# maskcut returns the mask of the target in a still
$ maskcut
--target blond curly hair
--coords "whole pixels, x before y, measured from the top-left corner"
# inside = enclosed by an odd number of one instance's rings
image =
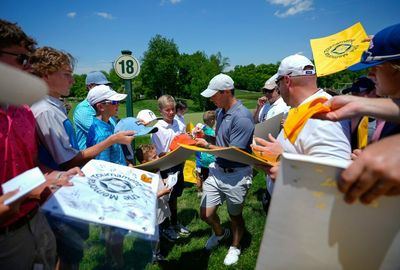
[[[68,66],[73,70],[75,64],[75,60],[71,54],[49,47],[41,47],[36,50],[31,56],[30,61],[32,69],[32,73],[40,77],[60,71],[63,67]]]

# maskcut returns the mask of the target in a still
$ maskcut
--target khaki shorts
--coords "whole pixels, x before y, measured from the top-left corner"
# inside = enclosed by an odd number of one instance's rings
[[[241,214],[243,203],[252,182],[252,167],[250,166],[242,167],[233,169],[233,172],[226,172],[216,164],[212,163],[209,168],[210,168],[209,176],[203,184],[203,193],[201,201],[201,208],[212,208],[221,205],[226,199],[227,203],[227,207],[229,214],[235,216]]]

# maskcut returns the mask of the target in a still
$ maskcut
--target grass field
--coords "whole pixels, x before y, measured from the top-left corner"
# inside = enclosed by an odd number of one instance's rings
[[[193,185],[188,183],[182,195],[178,200],[178,216],[180,221],[193,232],[189,237],[181,239],[175,243],[170,243],[165,240],[162,241],[161,249],[168,261],[158,264],[148,264],[151,258],[151,249],[148,241],[138,239],[133,236],[127,236],[124,241],[124,253],[125,269],[228,269],[222,264],[229,246],[230,239],[211,253],[204,251],[204,246],[211,233],[209,226],[199,218],[199,200],[196,189]],[[243,213],[246,224],[246,231],[242,240],[242,252],[238,264],[229,269],[254,269],[265,222],[265,216],[261,203],[261,196],[265,186],[265,174],[254,171],[253,184],[246,199]],[[85,254],[80,266],[81,269],[113,269],[105,264],[105,252],[104,243],[99,240],[100,229],[92,225],[89,238],[86,242]],[[236,90],[236,95],[248,109],[254,109],[260,93]],[[143,109],[150,109],[158,115],[157,100],[141,100],[134,103],[134,114]],[[193,112],[193,102],[188,99],[189,113],[185,114],[185,120],[194,124],[202,121],[202,112]],[[229,218],[225,204],[218,211],[222,224],[226,227],[230,226]],[[149,135],[135,138],[136,145],[150,142]],[[125,104],[121,104],[119,110],[119,117],[122,118],[126,116]],[[71,102],[72,108],[68,115],[72,121],[72,115],[77,102]]]
[[[162,263],[156,264],[148,264],[151,257],[150,243],[131,236],[126,237],[124,244],[124,253],[125,267],[122,269],[169,269],[173,270],[182,269],[254,269],[265,222],[265,216],[260,202],[262,193],[265,186],[264,174],[256,174],[253,180],[253,184],[246,199],[243,213],[246,224],[246,230],[242,242],[242,252],[238,264],[233,267],[227,267],[223,265],[223,261],[229,246],[229,242],[231,238],[216,249],[211,252],[207,252],[204,248],[205,243],[211,233],[209,226],[199,218],[199,211],[198,211],[200,199],[198,198],[196,188],[189,185],[185,189],[183,195],[178,200],[178,216],[182,223],[186,225],[192,232],[189,237],[180,239],[175,243],[171,243],[162,238],[161,249],[163,253],[168,260]],[[104,255],[105,253],[104,243],[99,240],[100,228],[92,226],[90,236],[88,240],[83,261],[82,260],[80,269],[110,269],[105,263]],[[230,225],[225,204],[218,210],[223,226],[229,227]]]

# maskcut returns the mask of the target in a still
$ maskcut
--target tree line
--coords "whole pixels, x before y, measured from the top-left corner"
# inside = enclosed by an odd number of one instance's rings
[[[180,53],[177,45],[173,39],[169,39],[158,34],[149,41],[148,48],[141,60],[141,71],[139,75],[132,80],[133,96],[135,100],[142,96],[149,99],[154,99],[164,94],[169,94],[175,97],[193,100],[200,110],[213,107],[207,99],[201,98],[200,94],[207,86],[210,79],[217,74],[224,71],[234,79],[236,89],[252,91],[260,91],[266,80],[276,73],[279,63],[271,64],[261,64],[238,65],[229,71],[226,71],[229,66],[229,58],[222,56],[220,52],[207,56],[204,52],[198,51],[191,54]],[[322,88],[328,88],[337,92],[349,84],[359,76],[365,74],[365,71],[353,72],[346,70],[335,74],[318,78],[318,85]],[[86,97],[87,93],[85,86],[85,82],[86,74],[79,75],[74,74],[75,83],[72,87],[70,96],[80,98]],[[113,88],[119,92],[124,92],[124,85],[123,80],[119,78],[113,68],[109,72],[103,71],[107,78],[113,83]]]

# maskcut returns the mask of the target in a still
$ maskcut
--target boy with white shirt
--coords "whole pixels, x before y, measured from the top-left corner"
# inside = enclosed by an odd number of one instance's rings
[[[163,95],[158,100],[158,104],[160,112],[164,120],[160,120],[153,126],[158,128],[158,132],[152,134],[151,139],[152,143],[156,146],[157,155],[163,154],[168,152],[172,141],[175,136],[185,132],[185,128],[184,124],[174,118],[176,114],[176,103],[173,97],[169,95]],[[177,221],[177,198],[181,196],[183,191],[184,185],[183,164],[180,164],[169,169],[160,172],[163,179],[167,178],[168,174],[171,173],[179,172],[178,177],[178,181],[170,195],[169,204],[171,214],[170,221],[171,225],[169,230],[164,230],[169,233],[170,237],[175,240],[179,238],[179,235],[189,235],[190,231],[184,226]],[[178,234],[174,234],[175,230]]]

